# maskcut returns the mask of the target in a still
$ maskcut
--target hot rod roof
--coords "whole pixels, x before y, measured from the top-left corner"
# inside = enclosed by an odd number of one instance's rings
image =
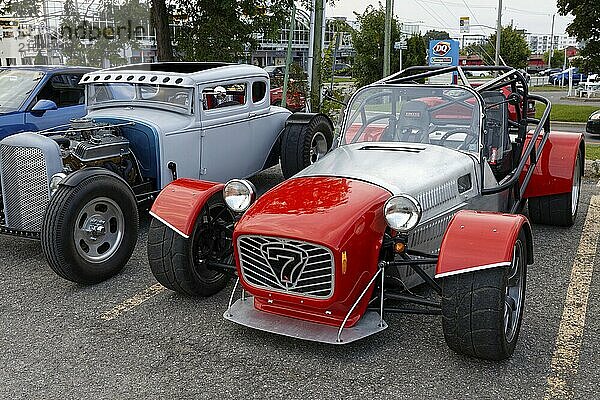
[[[162,63],[147,63],[126,65],[85,74],[80,83],[134,83],[163,84],[173,86],[193,87],[199,83],[204,83],[226,79],[232,79],[256,76],[268,78],[268,73],[261,68],[255,66],[242,64],[232,64],[209,62],[166,62]]]

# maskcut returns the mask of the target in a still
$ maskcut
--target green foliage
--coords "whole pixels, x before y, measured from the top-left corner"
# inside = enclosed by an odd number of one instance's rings
[[[564,64],[565,58],[565,56],[564,51],[559,50],[555,50],[553,53],[552,59],[550,65],[551,68],[562,68]],[[548,65],[549,60],[550,56],[550,51],[546,51],[543,55],[543,59],[545,64]]]
[[[178,29],[175,37],[176,49],[183,59],[190,61],[238,61],[245,53],[257,47],[258,41],[256,34],[263,35],[267,37],[274,37],[287,22],[287,16],[291,9],[291,0],[280,0],[267,2],[263,0],[190,0],[185,2],[178,2],[174,8],[174,14],[179,15],[184,15],[188,17],[182,20],[182,26]]]
[[[382,78],[383,72],[384,36],[385,9],[380,2],[378,8],[374,8],[371,4],[367,7],[362,15],[355,13],[360,28],[351,32],[353,45],[356,52],[352,73],[357,82],[358,87],[364,86]],[[393,19],[392,24],[391,38],[393,43],[400,40],[400,30],[397,22]],[[399,51],[392,51],[391,64],[392,72],[399,70]]]
[[[102,26],[85,19],[79,13],[74,0],[65,0],[64,11],[65,16],[61,22],[60,33],[62,45],[62,52],[66,58],[66,65],[83,65],[103,67],[106,62],[112,65],[118,65],[126,63],[126,59],[121,56],[121,52],[127,48],[138,49],[139,45],[136,39],[136,35],[147,33],[142,31],[150,15],[147,5],[139,0],[127,0],[117,7],[108,1],[101,2],[102,12],[108,19],[113,21],[114,25]],[[82,39],[90,44],[84,45]]]
[[[528,59],[531,53],[528,45],[522,32],[510,26],[502,27],[501,39],[500,54],[508,66],[516,68],[526,68],[528,64]],[[488,42],[483,47],[487,53],[493,57],[495,53],[496,34],[495,33],[490,36]],[[487,56],[482,55],[482,59]]]
[[[450,36],[448,32],[444,31],[433,30],[429,30],[423,35],[423,39],[424,41],[426,46],[428,46],[430,41],[433,40],[439,40],[450,39]]]
[[[0,11],[1,15],[11,14],[17,17],[30,17],[39,16],[42,9],[43,0],[0,0]]]
[[[572,14],[575,18],[567,27],[567,31],[570,35],[575,36],[578,40],[585,41],[585,45],[580,54],[583,58],[581,65],[582,69],[587,72],[596,72],[600,71],[600,29],[599,25],[600,17],[600,2],[597,0],[558,0],[557,4],[560,15]]]
[[[411,66],[421,66],[427,64],[427,47],[425,43],[424,37],[419,34],[411,37],[407,39],[407,50],[403,50],[403,69]]]
[[[579,122],[581,123],[586,122],[591,114],[599,109],[599,106],[583,105],[576,105],[554,104],[553,103],[550,115],[550,121],[571,122]],[[536,118],[540,118],[545,110],[545,105],[537,103],[536,112]]]

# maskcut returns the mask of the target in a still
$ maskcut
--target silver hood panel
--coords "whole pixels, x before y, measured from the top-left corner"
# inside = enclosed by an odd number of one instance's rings
[[[421,203],[423,210],[422,222],[464,203],[475,191],[472,189],[461,196],[458,192],[457,178],[470,173],[473,188],[477,186],[474,160],[468,155],[458,151],[428,144],[363,142],[342,146],[334,150],[318,162],[298,173],[297,177],[324,176],[341,177],[366,181],[382,187],[394,194],[408,194],[414,197]]]

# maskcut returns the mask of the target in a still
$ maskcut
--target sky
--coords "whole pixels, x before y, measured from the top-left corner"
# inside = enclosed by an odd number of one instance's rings
[[[453,36],[459,36],[459,17],[470,16],[471,34],[490,34],[492,30],[486,27],[477,25],[496,27],[498,0],[394,0],[394,16],[407,23],[417,21],[421,21],[422,30],[434,29],[447,31]],[[556,0],[503,0],[503,12],[502,21],[503,25],[509,25],[512,21],[514,26],[521,29],[525,29],[532,34],[550,34],[553,14],[557,12]],[[362,14],[369,4],[377,5],[377,0],[336,0],[334,6],[327,6],[327,17],[343,16],[355,21],[354,10]],[[567,25],[572,21],[573,17],[556,15],[555,22],[555,34],[563,34]],[[385,0],[381,0],[381,2],[385,5]]]

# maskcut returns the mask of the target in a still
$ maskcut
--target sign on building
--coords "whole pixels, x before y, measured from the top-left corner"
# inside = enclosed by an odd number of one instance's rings
[[[459,22],[460,29],[460,33],[467,34],[470,32],[470,17],[466,16],[467,17],[460,17]]]

